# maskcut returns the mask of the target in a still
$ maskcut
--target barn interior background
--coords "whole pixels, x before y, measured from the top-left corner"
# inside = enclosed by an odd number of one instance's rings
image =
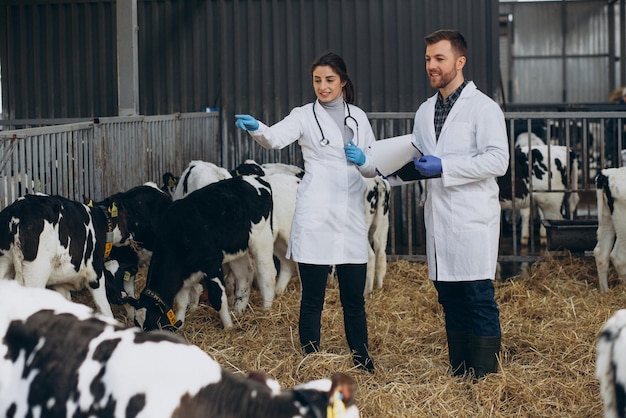
[[[579,190],[583,199],[573,217],[594,218],[592,178],[599,167],[619,164],[619,158],[605,156],[605,124],[612,119],[622,126],[626,109],[609,102],[612,91],[626,85],[626,0],[495,1],[323,0],[0,0],[0,75],[2,106],[0,205],[4,206],[25,190],[38,190],[80,199],[84,193],[98,199],[149,180],[159,182],[162,172],[181,173],[191,159],[203,159],[231,169],[248,157],[261,162],[282,162],[302,165],[297,145],[278,151],[264,151],[234,128],[233,114],[243,112],[273,124],[292,109],[314,98],[307,69],[315,56],[328,49],[344,56],[357,89],[357,104],[369,113],[378,139],[411,132],[414,109],[433,92],[424,74],[423,35],[442,27],[457,27],[467,38],[470,48],[465,75],[501,104],[506,113],[512,140],[519,132],[531,130],[556,143],[573,147],[581,161],[581,177],[568,191]],[[389,254],[414,259],[423,255],[420,206],[415,203],[419,190],[415,185],[393,189]],[[532,241],[530,251],[518,249],[515,231],[503,255],[522,259],[537,252]],[[617,150],[622,148],[622,137],[618,138]]]

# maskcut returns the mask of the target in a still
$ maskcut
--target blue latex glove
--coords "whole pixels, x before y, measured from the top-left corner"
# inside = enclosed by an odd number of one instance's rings
[[[366,161],[366,157],[361,149],[354,145],[353,141],[350,141],[349,145],[344,146],[345,153],[348,161],[352,162],[358,166],[362,166]]]
[[[235,116],[236,120],[235,125],[243,130],[256,131],[259,127],[259,122],[253,117],[249,115],[243,114],[236,114]]]
[[[414,157],[413,161],[415,167],[423,176],[428,177],[433,177],[442,174],[442,166],[441,159],[435,156],[431,155],[425,155],[420,158]]]

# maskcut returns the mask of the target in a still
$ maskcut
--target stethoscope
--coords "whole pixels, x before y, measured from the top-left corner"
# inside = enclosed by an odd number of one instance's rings
[[[328,145],[330,141],[325,136],[320,123],[316,114],[315,107],[317,101],[313,101],[313,114],[321,134],[320,144],[324,147]],[[356,143],[354,145],[358,146],[359,140],[358,135],[359,137],[358,128],[358,123],[355,118],[351,116],[350,109],[348,104],[344,102],[344,104],[347,108],[348,114],[344,119],[344,126],[350,128],[346,122],[351,121],[355,123],[356,129]]]

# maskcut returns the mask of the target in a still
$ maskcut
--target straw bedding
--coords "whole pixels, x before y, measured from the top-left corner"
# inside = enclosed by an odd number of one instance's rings
[[[239,373],[260,370],[274,377],[285,387],[331,375],[335,371],[347,371],[356,377],[358,387],[357,402],[364,417],[602,417],[602,404],[595,374],[595,346],[600,328],[615,310],[626,307],[626,285],[620,283],[612,270],[608,294],[600,294],[597,288],[597,277],[593,258],[558,257],[547,256],[527,269],[527,275],[496,282],[496,297],[500,306],[503,340],[499,373],[490,375],[476,384],[467,379],[450,377],[447,373],[447,350],[442,311],[437,302],[436,291],[427,277],[427,265],[400,260],[389,263],[383,289],[376,289],[366,302],[370,336],[370,349],[377,368],[374,376],[355,370],[348,353],[336,281],[329,280],[323,317],[321,352],[304,357],[300,351],[297,330],[299,302],[299,282],[293,279],[284,295],[277,298],[270,312],[261,311],[258,292],[253,292],[249,309],[237,319],[232,330],[224,331],[216,311],[203,305],[189,314],[181,333],[188,341],[199,346],[229,370]],[[123,320],[123,310],[116,310],[116,314]]]

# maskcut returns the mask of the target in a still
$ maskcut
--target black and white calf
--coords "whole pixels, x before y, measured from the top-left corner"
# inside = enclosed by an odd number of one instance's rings
[[[604,169],[596,176],[596,187],[598,218],[597,243],[594,249],[594,254],[599,282],[599,289],[603,292],[608,291],[608,272],[611,261],[620,280],[626,283],[626,168],[621,168],[610,168]]]
[[[387,266],[387,259],[386,250],[388,238],[389,224],[389,204],[391,187],[388,181],[381,176],[377,176],[372,178],[365,178],[367,188],[365,196],[366,222],[368,229],[368,236],[370,244],[367,270],[366,283],[364,293],[366,297],[375,288],[382,288]]]
[[[258,176],[242,176],[219,181],[192,192],[183,199],[176,200],[170,205],[161,219],[159,230],[160,236],[149,267],[146,287],[142,293],[138,304],[137,321],[144,329],[167,328],[176,328],[182,324],[192,291],[202,281],[208,289],[210,303],[218,311],[225,328],[232,326],[224,284],[222,264],[241,257],[248,251],[256,269],[258,285],[265,309],[269,309],[274,299],[276,272],[273,260],[273,238],[271,226],[272,212],[272,191],[268,183]],[[236,286],[235,304],[247,305],[251,283]]]
[[[274,239],[274,255],[279,261],[280,266],[275,289],[277,295],[283,294],[291,279],[298,274],[296,262],[286,257],[293,218],[295,211],[297,191],[304,172],[300,167],[278,163],[268,163],[261,165],[252,160],[247,160],[232,171],[236,175],[261,175],[270,185],[272,189],[273,206],[274,206],[272,227]]]
[[[117,225],[122,235],[121,242],[117,242],[105,262],[105,273],[107,288],[107,296],[111,304],[124,304],[129,320],[134,318],[134,308],[126,302],[128,297],[134,298],[134,280],[136,271],[144,265],[148,265],[156,244],[160,219],[172,201],[170,195],[164,192],[151,182],[146,184],[134,187],[127,191],[114,194],[102,201],[92,204],[98,207],[115,207],[117,212]]]
[[[71,290],[89,289],[100,312],[108,316],[113,316],[106,294],[103,278],[104,261],[111,246],[123,242],[123,234],[117,224],[118,212],[116,207],[93,207],[58,196],[38,195],[24,195],[0,212],[0,278],[14,279],[24,286],[41,288],[49,286],[60,292],[69,299]]]
[[[573,153],[568,151],[567,147],[554,145],[532,146],[530,156],[528,146],[515,147],[515,193],[513,193],[512,178],[510,166],[505,175],[498,178],[498,184],[500,188],[500,201],[502,209],[512,209],[512,196],[515,195],[516,209],[519,209],[522,221],[521,228],[521,245],[528,245],[530,237],[531,193],[534,204],[538,207],[541,218],[546,219],[558,220],[563,219],[563,208],[567,207],[570,214],[574,211],[580,198],[577,193],[568,191],[576,188],[578,179],[578,163]],[[540,230],[541,245],[545,245],[547,240],[545,228],[541,225]],[[530,160],[533,160],[530,168]]]
[[[604,417],[609,418],[626,418],[626,309],[622,309],[615,312],[602,328],[596,348],[597,357],[596,364],[596,376],[600,382],[600,393],[603,400],[604,408]]]
[[[254,160],[247,160],[234,170],[236,174],[263,174],[274,190],[275,228],[275,255],[280,259],[281,267],[277,281],[276,290],[277,294],[282,293],[293,276],[297,274],[297,268],[294,262],[284,257],[288,242],[291,224],[295,210],[295,202],[298,182],[294,188],[293,176],[301,179],[304,175],[304,170],[296,166],[278,163],[269,163],[258,165]],[[386,252],[389,227],[389,203],[391,186],[387,180],[380,176],[372,178],[364,178],[366,185],[365,197],[366,221],[370,246],[366,282],[364,293],[366,297],[374,288],[382,288],[387,265]]]
[[[251,373],[248,377],[225,370],[205,352],[173,334],[162,331],[142,332],[135,328],[126,328],[112,319],[94,315],[87,306],[69,302],[51,290],[24,288],[11,281],[0,281],[0,412],[0,416],[17,418],[40,417],[77,417],[194,418],[198,417],[225,418],[236,417],[259,418],[314,418],[318,417],[357,418],[359,413],[355,403],[355,380],[344,373],[336,373],[332,378],[309,382],[288,390],[281,390],[277,382],[259,373]]]
[[[178,180],[172,199],[177,200],[181,199],[190,193],[212,183],[232,177],[232,174],[226,169],[209,162],[198,160],[193,160],[183,172]]]

